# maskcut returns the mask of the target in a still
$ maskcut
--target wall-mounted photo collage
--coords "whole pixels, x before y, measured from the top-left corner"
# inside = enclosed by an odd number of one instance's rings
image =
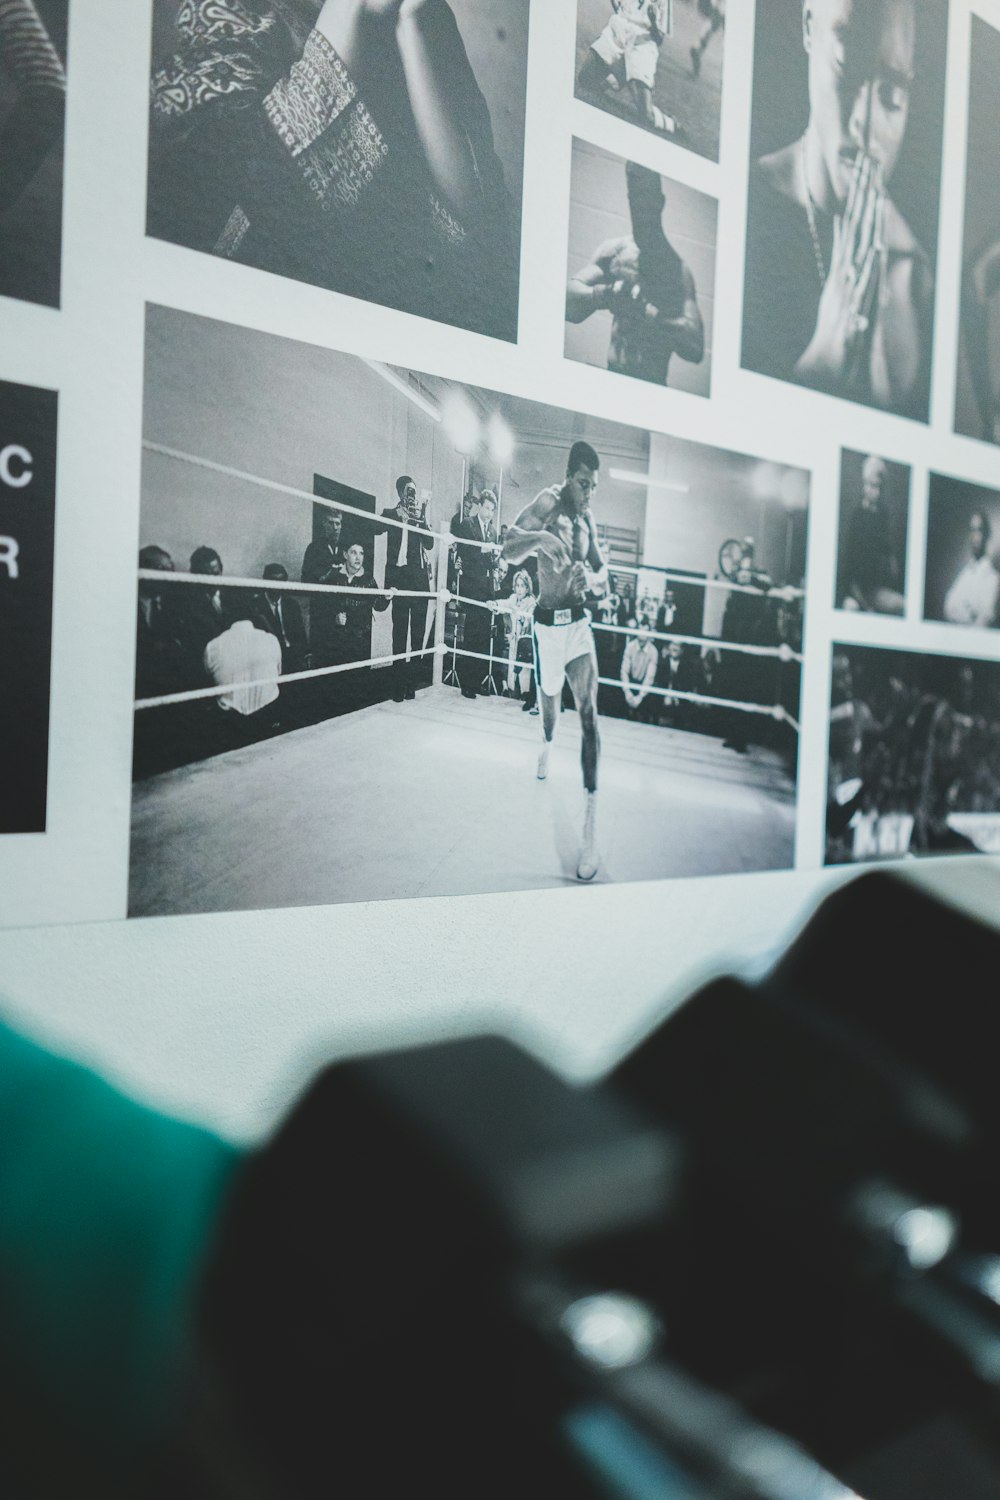
[[[18,921],[72,919],[74,900],[43,896],[45,862],[74,844],[73,800],[43,786],[50,735],[95,744],[74,731],[73,659],[92,625],[103,644],[101,698],[117,783],[105,915],[142,917],[604,886],[1000,849],[1000,471],[1000,345],[994,306],[1000,286],[1000,11],[987,0],[575,0],[142,0],[121,26],[132,74],[115,105],[121,169],[98,180],[90,153],[112,134],[93,69],[111,0],[0,0],[0,315],[15,319],[22,354],[0,364],[0,608],[8,608],[14,548],[41,550],[19,579],[19,601],[31,593],[33,701],[10,690],[34,793],[6,774],[0,833],[39,832]],[[121,433],[118,489],[102,511],[109,595],[87,597],[58,568],[65,516],[88,493],[83,394]],[[89,371],[78,341],[98,326],[87,285],[104,245],[119,274]],[[48,691],[51,620],[63,692]]]

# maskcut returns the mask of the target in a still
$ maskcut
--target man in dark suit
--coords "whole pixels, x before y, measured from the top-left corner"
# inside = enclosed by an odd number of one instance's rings
[[[206,681],[203,659],[206,645],[227,629],[230,623],[222,590],[216,583],[204,587],[186,586],[177,600],[174,627],[181,645],[183,659],[184,687],[201,687]],[[198,546],[190,556],[189,572],[216,579],[224,574],[220,554],[209,546]]]
[[[168,591],[151,581],[145,580],[139,582],[138,596],[135,692],[137,700],[177,691],[183,684],[183,656],[177,626],[178,612],[176,600],[172,601],[167,597]],[[149,545],[139,551],[139,568],[173,573],[174,564],[170,554],[161,546]]]
[[[344,583],[339,574],[344,562],[343,516],[338,510],[326,509],[321,515],[319,536],[308,544],[304,555],[301,573],[302,581],[326,586]],[[309,644],[314,666],[319,667],[334,665],[337,660],[337,647],[340,637],[337,617],[343,608],[337,594],[317,594],[310,596],[310,617]]]
[[[454,531],[460,542],[457,549],[461,569],[460,592],[464,599],[486,603],[495,598],[494,554],[479,545],[461,545],[462,541],[478,544],[487,543],[497,544],[495,525],[482,514],[482,497],[469,496],[465,519]],[[463,639],[463,648],[478,655],[460,658],[458,673],[463,697],[475,698],[488,672],[487,664],[478,656],[488,656],[493,617],[490,611],[474,603],[466,606]]]
[[[434,544],[426,514],[426,502],[418,502],[416,484],[410,475],[401,475],[396,482],[398,500],[396,506],[381,511],[383,518],[403,525],[375,525],[375,535],[387,533],[386,588],[430,593],[431,550]],[[394,597],[392,601],[392,655],[399,658],[409,650],[416,652],[423,649],[426,636],[428,598]],[[407,661],[396,661],[393,667],[393,699],[397,702],[414,698],[422,657]]]
[[[688,694],[697,691],[698,679],[694,651],[680,641],[674,640],[661,645],[659,665],[654,685],[668,693],[672,691]],[[680,699],[664,696],[660,700],[659,722],[677,727],[686,728],[691,723],[693,706],[687,698]]]
[[[308,669],[310,662],[306,632],[300,608],[294,597],[283,591],[266,590],[256,597],[254,622],[257,627],[274,635],[281,645],[283,675]],[[266,580],[283,583],[288,581],[288,570],[280,563],[267,563],[261,576]]]

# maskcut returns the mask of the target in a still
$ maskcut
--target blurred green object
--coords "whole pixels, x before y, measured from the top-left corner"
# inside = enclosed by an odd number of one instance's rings
[[[192,1330],[197,1285],[222,1202],[241,1157],[239,1152],[204,1130],[170,1119],[129,1099],[87,1069],[54,1056],[0,1024],[0,1381],[49,1413],[54,1424],[76,1430],[104,1449],[127,1451],[156,1440],[170,1422]]]

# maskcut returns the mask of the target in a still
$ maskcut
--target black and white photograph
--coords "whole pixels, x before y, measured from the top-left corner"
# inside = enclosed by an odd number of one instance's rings
[[[923,422],[928,421],[940,202],[948,16],[948,0],[770,0],[757,8],[742,350],[744,369]]]
[[[68,0],[0,0],[0,295],[56,308],[60,303],[64,137],[67,79]]]
[[[154,0],[147,234],[330,290],[513,342],[517,336],[529,0],[324,0]]]
[[[578,0],[576,44],[576,97],[708,159],[718,162],[725,44],[726,0]]]
[[[147,915],[505,891],[791,867],[793,863],[809,472],[154,306],[147,320],[144,459],[139,546],[134,762],[129,913]]]
[[[959,363],[956,386],[955,430],[961,434],[1000,444],[1000,323],[997,300],[1000,289],[1000,183],[996,167],[1000,133],[997,117],[997,100],[1000,95],[1000,31],[973,14],[969,87],[969,99]]]
[[[972,628],[989,629],[1000,626],[1000,491],[939,474],[930,475],[924,608],[924,618]]]
[[[876,454],[843,450],[841,457],[839,531],[835,607],[848,612],[870,613],[902,617],[905,611],[906,568],[911,468]]]
[[[603,369],[706,397],[710,395],[714,322],[718,204],[715,199],[584,141],[574,140],[566,300],[565,357]]]
[[[43,833],[46,829],[56,472],[57,393],[0,381],[0,703],[3,707],[0,735],[0,835]]]
[[[1000,662],[840,644],[834,646],[829,747],[826,864],[837,864],[949,854],[1000,853]]]

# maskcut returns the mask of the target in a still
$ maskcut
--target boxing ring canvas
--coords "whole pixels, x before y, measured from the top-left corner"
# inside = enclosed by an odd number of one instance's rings
[[[499,539],[541,490],[562,483],[573,442],[593,442],[601,468],[592,508],[599,527],[631,525],[641,538],[639,566],[615,565],[621,591],[586,610],[600,683],[602,883],[786,868],[793,862],[809,474],[801,470],[214,322],[154,307],[149,310],[137,656],[138,688],[129,909],[141,915],[551,888],[573,881],[580,812],[580,727],[567,693],[546,782],[535,776],[540,720],[530,712],[535,664],[500,628],[514,585]],[[268,674],[242,658],[210,679],[184,647],[192,632],[221,631],[245,603],[244,639],[265,641],[264,596],[309,620],[301,657]],[[463,497],[487,483],[496,514],[488,533],[462,530]],[[345,656],[336,639],[363,612],[366,653]],[[626,678],[637,649],[657,664],[638,688]],[[359,558],[356,584],[336,559],[355,542]],[[725,544],[738,540],[741,572],[725,572]],[[398,635],[401,614],[416,604],[418,622]],[[340,475],[337,485],[314,477],[320,469]]]

